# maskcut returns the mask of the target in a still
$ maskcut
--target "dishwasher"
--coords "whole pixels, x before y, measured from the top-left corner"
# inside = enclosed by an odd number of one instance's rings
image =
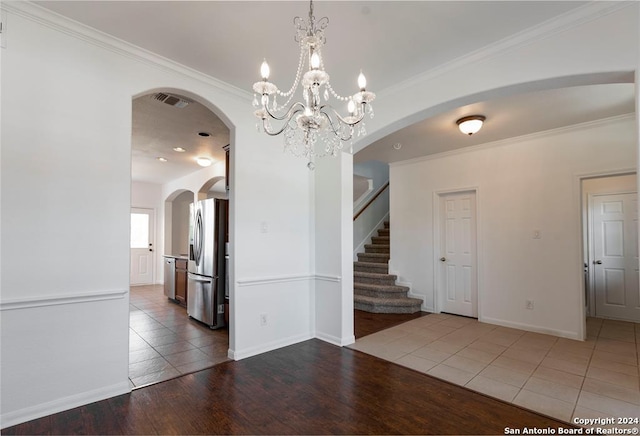
[[[177,260],[173,257],[165,257],[164,268],[164,293],[167,298],[175,302],[175,289],[176,285],[175,260]]]

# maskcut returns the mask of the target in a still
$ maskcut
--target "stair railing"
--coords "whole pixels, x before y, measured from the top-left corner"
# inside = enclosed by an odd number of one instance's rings
[[[383,186],[379,188],[377,192],[371,197],[363,207],[359,209],[357,213],[353,216],[353,222],[380,196],[385,190],[389,188],[389,182],[386,182]]]

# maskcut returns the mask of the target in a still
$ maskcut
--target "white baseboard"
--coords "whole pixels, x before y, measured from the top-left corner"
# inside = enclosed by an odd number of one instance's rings
[[[39,418],[71,409],[105,399],[131,392],[130,386],[128,381],[94,390],[65,397],[41,404],[10,412],[0,415],[0,428],[5,428]]]
[[[341,347],[355,343],[355,336],[353,335],[347,337],[341,338],[331,335],[329,335],[324,333],[316,332],[316,338],[328,343]]]
[[[584,339],[578,336],[579,333],[541,327],[518,322],[514,322],[486,317],[479,317],[479,321],[482,322],[522,330],[550,335],[582,341]]]
[[[241,350],[228,349],[228,357],[233,360],[240,360],[260,354],[278,349],[314,338],[314,336],[310,333],[306,333],[304,334],[298,335],[260,345],[259,346],[251,347]]]

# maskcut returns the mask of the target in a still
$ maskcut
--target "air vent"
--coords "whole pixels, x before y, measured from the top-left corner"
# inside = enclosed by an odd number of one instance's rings
[[[187,106],[190,102],[190,101],[182,97],[174,95],[163,93],[157,93],[152,96],[153,99],[178,108],[183,108]]]

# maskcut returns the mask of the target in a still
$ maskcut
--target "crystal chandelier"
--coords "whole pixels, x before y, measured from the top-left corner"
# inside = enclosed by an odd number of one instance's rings
[[[366,113],[372,118],[374,114],[370,104],[375,98],[375,94],[366,90],[366,78],[361,72],[358,78],[359,92],[347,97],[338,95],[331,86],[329,74],[325,71],[322,56],[322,48],[325,42],[324,30],[328,25],[329,19],[325,17],[316,22],[313,12],[313,0],[311,1],[308,21],[298,17],[293,18],[296,30],[295,41],[300,45],[300,54],[296,76],[290,89],[286,92],[281,91],[276,85],[268,81],[270,72],[266,59],[261,66],[262,80],[253,84],[254,96],[253,103],[256,117],[263,121],[257,123],[257,128],[272,136],[284,134],[284,150],[309,160],[308,166],[312,171],[315,167],[314,157],[335,156],[345,143],[351,144],[352,139],[366,134],[363,120]],[[347,104],[347,114],[342,116],[329,103],[330,97]],[[292,103],[297,86],[301,85],[303,102],[297,101]],[[277,101],[278,96],[285,100],[281,105]],[[308,67],[303,73],[305,63]]]

